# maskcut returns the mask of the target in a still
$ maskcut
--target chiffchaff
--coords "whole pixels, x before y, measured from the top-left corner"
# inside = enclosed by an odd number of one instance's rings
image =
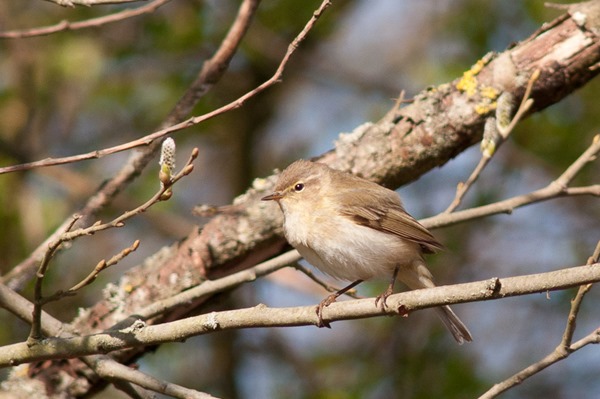
[[[322,317],[323,308],[331,304],[341,295],[363,281],[375,277],[393,277],[386,291],[376,298],[375,303],[385,307],[387,297],[393,293],[393,285],[397,278],[411,289],[417,289],[434,287],[433,278],[424,261],[423,253],[431,253],[443,247],[432,234],[405,211],[397,193],[374,183],[350,174],[332,169],[325,165],[304,160],[300,160],[293,163],[281,173],[274,192],[261,200],[274,200],[279,204],[284,216],[284,233],[289,243],[311,264],[332,277],[354,282],[324,299],[317,307],[319,326],[327,326]],[[457,342],[472,341],[471,335],[467,328],[448,306],[437,307],[438,314]]]

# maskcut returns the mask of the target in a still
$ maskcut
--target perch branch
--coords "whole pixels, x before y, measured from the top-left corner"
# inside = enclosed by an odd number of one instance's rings
[[[270,308],[264,305],[258,305],[252,308],[241,309],[210,313],[156,325],[146,325],[143,321],[138,320],[123,328],[87,336],[63,338],[46,338],[31,345],[20,343],[0,347],[0,367],[14,366],[22,363],[52,359],[65,359],[115,351],[128,348],[180,341],[194,336],[232,329],[268,327],[288,327],[308,325],[317,325],[319,321],[313,306],[282,308]],[[405,315],[417,310],[439,306],[504,298],[514,296],[548,292],[600,281],[600,262],[589,265],[579,266],[543,273],[503,278],[496,277],[481,281],[410,291],[392,295],[387,299],[388,307],[384,309],[374,306],[372,298],[336,302],[324,309],[323,319],[328,322],[398,314]],[[574,344],[581,346],[592,341],[588,340]]]

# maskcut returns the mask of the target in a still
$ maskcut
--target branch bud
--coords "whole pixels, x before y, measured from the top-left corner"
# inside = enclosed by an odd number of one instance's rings
[[[162,145],[160,158],[159,163],[160,166],[159,179],[164,186],[170,186],[172,177],[175,167],[175,159],[176,147],[175,143],[173,139],[169,137],[163,141]]]
[[[515,110],[516,104],[516,100],[513,94],[505,91],[501,93],[501,94],[497,100],[496,115],[497,125],[499,129],[507,128],[510,124]]]
[[[483,156],[487,158],[491,158],[494,154],[496,150],[497,145],[500,140],[500,135],[498,131],[497,126],[496,118],[491,117],[486,120],[484,128],[483,136],[480,144],[480,148]]]

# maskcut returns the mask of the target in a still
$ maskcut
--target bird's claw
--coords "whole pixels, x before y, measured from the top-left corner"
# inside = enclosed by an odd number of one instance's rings
[[[318,317],[317,327],[321,328],[325,327],[327,328],[331,328],[331,326],[328,321],[323,320],[323,309],[328,306],[332,303],[335,302],[338,296],[335,294],[331,294],[318,304],[316,308],[316,313]]]
[[[393,293],[393,289],[388,288],[388,289],[381,294],[376,297],[375,300],[375,307],[380,307],[384,311],[387,307],[387,298]]]

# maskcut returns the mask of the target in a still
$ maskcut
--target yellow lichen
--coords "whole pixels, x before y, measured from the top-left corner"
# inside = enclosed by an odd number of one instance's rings
[[[480,92],[482,96],[491,100],[495,100],[499,95],[500,94],[498,90],[493,87],[489,86],[483,86],[480,91]]]
[[[492,56],[491,55],[487,55],[476,62],[469,70],[464,72],[463,75],[456,85],[457,89],[464,92],[469,96],[472,96],[476,94],[478,86],[478,82],[476,77],[482,70],[487,63],[491,60]],[[493,100],[497,98],[499,94],[497,90],[489,86],[485,86],[480,89],[481,95]]]
[[[494,100],[494,102],[482,102],[478,104],[474,107],[476,113],[480,115],[482,115],[487,114],[496,109],[497,104]]]
[[[462,78],[457,82],[456,87],[460,91],[465,92],[467,95],[471,96],[475,94],[477,85],[477,81],[474,75],[470,69],[469,71],[464,72]]]
[[[456,85],[457,89],[464,92],[468,95],[471,96],[475,94],[477,87],[477,81],[476,76],[483,68],[487,62],[485,59],[480,59],[467,71],[464,72],[462,77]]]

